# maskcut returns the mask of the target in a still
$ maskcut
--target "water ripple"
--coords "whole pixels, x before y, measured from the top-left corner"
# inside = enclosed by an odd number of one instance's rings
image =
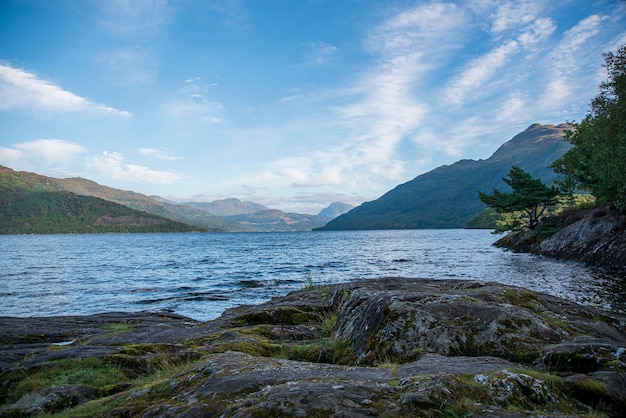
[[[327,284],[390,276],[492,281],[529,288],[617,312],[626,313],[626,277],[608,274],[575,263],[561,262],[531,255],[506,252],[491,245],[495,238],[486,230],[409,230],[405,231],[348,231],[301,233],[201,234],[135,234],[0,236],[0,315],[20,316],[88,314],[107,311],[129,311],[142,310],[174,312],[202,320],[215,318],[226,309],[237,305],[259,303],[309,285],[309,279],[318,284]]]

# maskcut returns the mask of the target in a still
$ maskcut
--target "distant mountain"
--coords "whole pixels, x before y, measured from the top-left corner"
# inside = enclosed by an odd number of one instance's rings
[[[18,187],[9,187],[3,184],[0,188],[0,234],[39,234],[62,233],[95,233],[128,232],[178,232],[201,231],[202,229],[144,212],[135,210],[123,205],[90,196],[81,196],[65,191],[39,191]]]
[[[335,202],[319,212],[318,216],[326,217],[333,219],[349,211],[355,206],[339,202]]]
[[[502,180],[514,164],[549,184],[555,179],[556,175],[548,166],[567,151],[571,146],[564,138],[564,131],[571,126],[564,124],[559,126],[534,124],[504,144],[488,160],[462,160],[453,164],[439,167],[395,188],[376,200],[365,203],[334,219],[318,230],[387,229],[453,228],[463,228],[467,221],[484,209],[485,205],[479,200],[477,190],[491,193],[494,187],[504,190],[510,190]]]
[[[260,231],[309,231],[324,225],[332,218],[322,217],[318,215],[311,215],[292,213],[287,213],[274,209],[269,209],[249,214],[244,214],[240,215],[228,216],[227,219],[238,222],[253,229]]]
[[[228,198],[226,199],[218,200],[210,202],[185,202],[181,204],[207,211],[208,212],[218,216],[230,216],[246,214],[250,214],[269,209],[264,205],[252,202],[242,201],[236,198]]]
[[[151,198],[143,194],[111,188],[83,178],[74,178],[60,179],[27,172],[17,172],[9,168],[0,165],[0,186],[4,185],[12,189],[17,188],[35,191],[68,191],[77,195],[98,197],[105,200],[121,204],[137,210],[143,211],[179,222],[188,224],[211,231],[238,232],[251,230],[245,226],[199,209],[187,206],[169,203]]]

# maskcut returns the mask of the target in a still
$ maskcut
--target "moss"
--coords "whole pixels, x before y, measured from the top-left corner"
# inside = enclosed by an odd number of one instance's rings
[[[537,295],[532,292],[525,290],[521,289],[517,289],[506,287],[503,291],[505,300],[512,305],[526,308],[536,313],[544,312],[545,308],[539,301]]]
[[[560,329],[570,334],[574,334],[576,333],[572,327],[564,320],[560,318],[556,317],[545,312],[538,312],[537,315],[539,317],[545,322],[553,329]]]
[[[310,311],[306,311],[296,307],[288,306],[284,307],[280,307],[272,310],[259,311],[243,315],[238,318],[237,325],[243,326],[247,325],[270,324],[293,325],[297,325],[315,320]]]
[[[135,326],[134,324],[128,323],[111,323],[105,325],[101,327],[101,329],[110,331],[115,334],[125,333],[131,331]]]

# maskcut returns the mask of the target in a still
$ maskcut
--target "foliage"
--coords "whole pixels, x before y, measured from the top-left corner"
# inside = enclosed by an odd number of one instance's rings
[[[494,229],[496,225],[496,222],[500,219],[500,215],[494,208],[487,207],[479,213],[466,222],[463,228],[470,229]]]
[[[608,79],[600,84],[599,93],[591,102],[590,111],[581,122],[575,125],[575,130],[568,132],[567,140],[574,146],[552,165],[556,172],[564,174],[565,178],[561,182],[561,187],[569,192],[579,189],[591,192],[602,204],[611,204],[622,211],[626,211],[626,45],[622,45],[616,53],[609,52],[604,55]]]
[[[517,166],[513,166],[509,172],[508,177],[502,180],[511,187],[513,193],[504,193],[494,188],[492,196],[478,191],[480,200],[500,213],[513,213],[520,212],[524,213],[528,220],[527,225],[530,229],[534,229],[539,222],[540,218],[549,207],[556,204],[556,198],[560,192],[554,187],[548,187],[539,179],[532,178],[530,174],[526,172]],[[520,228],[519,219],[514,217],[511,222],[507,227],[514,230]]]

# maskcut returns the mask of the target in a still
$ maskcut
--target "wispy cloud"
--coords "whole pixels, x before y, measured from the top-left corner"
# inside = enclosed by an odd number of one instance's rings
[[[165,22],[170,12],[170,7],[166,0],[108,0],[103,2],[97,2],[102,11],[101,25],[113,35],[123,37],[133,37],[150,36],[154,35]]]
[[[496,75],[498,70],[506,65],[511,56],[517,52],[519,47],[517,41],[511,40],[469,63],[462,73],[452,81],[446,89],[444,101],[456,105],[464,104],[468,98],[475,100],[483,97],[486,91],[484,88],[485,84]]]
[[[218,86],[214,83],[208,84],[198,77],[194,77],[184,80],[182,88],[178,91],[178,96],[165,104],[166,110],[175,118],[199,121],[212,124],[224,122],[225,117],[225,111],[224,107],[221,103],[210,98],[211,89]]]
[[[539,13],[543,2],[535,0],[523,0],[521,1],[507,1],[497,7],[492,16],[492,21],[491,32],[497,34],[505,32],[527,24],[535,20]]]
[[[547,78],[544,91],[539,102],[541,108],[549,108],[554,109],[567,107],[572,98],[576,96],[581,87],[580,82],[582,73],[589,64],[598,60],[601,51],[598,51],[595,57],[590,57],[587,50],[583,48],[589,40],[599,33],[600,27],[603,21],[607,20],[608,16],[591,15],[566,31],[560,41],[548,55],[546,72]],[[585,80],[590,83],[594,81]]]
[[[84,153],[88,150],[83,146],[79,144],[59,139],[39,139],[37,140],[13,144],[11,147],[0,147],[0,161],[11,166],[16,166],[35,167],[33,166],[47,167],[62,164],[66,164],[72,161],[79,155]]]
[[[427,109],[425,104],[419,98],[419,93],[424,87],[420,79],[439,64],[437,56],[439,52],[453,50],[459,46],[456,38],[465,22],[464,12],[454,4],[432,3],[407,10],[384,22],[372,31],[365,41],[366,48],[374,55],[375,65],[363,73],[349,89],[347,98],[351,104],[334,107],[342,128],[347,130],[347,141],[334,152],[349,156],[341,162],[333,161],[324,172],[333,173],[338,179],[349,173],[369,180],[374,176],[383,176],[389,178],[398,178],[403,170],[403,163],[393,157],[399,142],[419,128],[423,122]],[[338,176],[336,167],[342,167],[345,172],[343,176]]]
[[[184,160],[184,157],[172,155],[165,149],[159,148],[141,148],[138,153],[145,155],[153,157],[163,161],[167,161]]]
[[[128,87],[146,85],[153,83],[157,79],[158,73],[158,63],[151,51],[144,47],[135,46],[133,47],[123,47],[118,49],[106,51],[99,55],[98,61],[108,68],[110,74],[109,76],[114,79],[115,84]]]
[[[130,112],[121,110],[91,101],[65,90],[53,83],[39,78],[33,73],[7,65],[0,65],[0,110],[12,110],[17,109],[25,111],[39,110],[62,113],[77,112],[84,112],[99,116],[110,116],[126,118],[133,116]]]
[[[183,177],[181,174],[168,171],[154,170],[144,166],[126,163],[123,154],[116,152],[104,152],[91,158],[89,164],[102,174],[110,179],[132,183],[171,185],[180,182]]]
[[[318,66],[327,64],[330,62],[337,52],[337,47],[321,41],[316,41],[310,42],[304,44],[305,48],[307,49],[305,55],[305,66]]]

